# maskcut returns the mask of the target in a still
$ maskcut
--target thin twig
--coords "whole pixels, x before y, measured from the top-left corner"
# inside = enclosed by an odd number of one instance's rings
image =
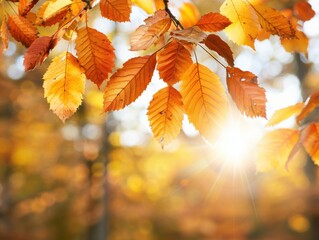
[[[201,47],[204,51],[208,54],[216,61],[222,66],[226,69],[226,66],[221,62],[214,56],[206,49],[201,45],[199,43],[197,46]]]
[[[165,11],[168,13],[174,24],[177,28],[180,27],[178,28],[184,29],[184,28],[177,18],[173,15],[168,6],[168,4],[169,0],[163,0],[165,7]]]

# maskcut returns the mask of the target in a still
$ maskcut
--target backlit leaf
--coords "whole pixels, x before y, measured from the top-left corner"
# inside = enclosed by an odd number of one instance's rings
[[[238,68],[234,67],[227,67],[227,84],[228,90],[239,110],[244,114],[249,117],[266,117],[266,99],[265,92],[264,88],[258,86],[257,80],[257,76],[247,71],[243,71]]]
[[[154,12],[155,8],[154,3],[153,1],[137,0],[132,0],[132,3],[143,9],[146,13],[151,14]]]
[[[180,22],[183,26],[184,28],[188,28],[193,26],[197,23],[200,18],[200,14],[198,8],[191,2],[184,2],[179,9],[180,16]]]
[[[47,100],[50,105],[50,109],[63,121],[72,116],[79,106],[81,104],[85,87],[85,76],[81,73],[81,68],[76,58],[70,52],[64,52],[58,56],[54,58],[43,77],[44,81],[43,87],[44,87],[45,96]]]
[[[315,92],[309,97],[305,106],[302,110],[300,114],[296,117],[297,123],[299,124],[317,107],[318,107],[319,103],[319,92]]]
[[[169,28],[171,24],[171,20],[169,16],[166,12],[165,10],[159,10],[154,13],[154,15],[144,20],[145,24],[140,26],[136,30],[132,35],[130,41],[131,50],[133,51],[140,50],[144,50],[148,48],[153,44],[157,42],[160,38]]]
[[[106,111],[117,110],[121,109],[135,101],[142,93],[146,88],[150,82],[155,68],[156,62],[156,54],[133,58],[124,63],[123,67],[113,74],[108,82],[104,92],[104,110]]]
[[[307,21],[311,19],[311,18],[315,16],[315,12],[312,8],[310,4],[306,1],[304,0],[302,0],[298,2],[294,5],[294,13],[299,19],[303,21]]]
[[[85,69],[85,73],[86,77],[96,84],[99,87],[105,79],[107,79],[109,72],[110,74],[114,65],[114,61],[115,57],[114,50],[107,36],[96,30],[88,27],[84,27],[78,30],[78,36],[76,39],[76,48],[79,61],[81,65]]]
[[[100,3],[101,15],[111,20],[121,22],[125,22],[130,20],[131,6],[131,1],[129,0],[101,0]]]
[[[232,24],[228,26],[225,30],[226,34],[230,40],[240,45],[246,45],[254,48],[254,41],[256,38],[260,29],[261,29],[260,25],[258,21],[258,17],[256,13],[252,7],[245,1],[241,0],[225,0],[220,9],[221,14],[227,17],[232,23]]]
[[[186,41],[190,43],[198,43],[204,40],[207,36],[198,26],[193,26],[195,27],[192,27],[180,30],[176,30],[171,32],[171,36],[176,39]]]
[[[9,36],[7,21],[6,17],[5,16],[2,20],[0,32],[0,35],[3,46],[3,48],[5,51],[8,47],[8,34]]]
[[[215,140],[219,133],[220,126],[225,122],[227,115],[227,99],[224,88],[217,75],[203,65],[197,63],[190,66],[183,76],[182,78],[181,91],[186,112],[189,118],[190,122],[194,124],[195,128],[206,138],[210,140]]]
[[[19,15],[24,16],[29,13],[29,12],[33,7],[39,0],[20,0],[18,6]]]
[[[267,126],[273,126],[287,119],[293,115],[298,114],[300,113],[304,106],[304,104],[302,103],[297,103],[297,104],[280,109],[275,112],[269,120],[267,124]]]
[[[294,52],[303,53],[306,55],[308,54],[308,50],[309,40],[308,38],[302,31],[296,30],[296,38],[290,39],[281,39],[281,43],[285,50],[289,52]]]
[[[183,114],[183,109],[182,96],[177,90],[170,86],[162,89],[155,94],[148,108],[148,113],[147,113],[151,128],[155,138],[162,146],[162,147],[168,144],[177,137],[180,131],[182,126]]]
[[[157,68],[159,72],[160,77],[167,83],[171,85],[176,83],[181,80],[181,77],[188,68],[192,63],[190,52],[181,44],[177,41],[172,41],[162,50],[157,54],[158,59],[158,63]]]
[[[213,31],[220,31],[222,30],[231,24],[231,22],[228,18],[224,16],[219,13],[215,13],[211,12],[207,14],[202,16],[200,20],[195,24],[204,31],[212,32]]]
[[[232,51],[227,43],[222,40],[219,36],[212,34],[211,34],[207,36],[207,37],[203,42],[209,49],[214,51],[224,58],[230,66],[234,66],[233,52]]]
[[[16,41],[21,42],[24,46],[29,47],[33,41],[37,38],[37,31],[30,21],[23,17],[18,15],[10,15],[8,18],[8,24],[9,30],[12,36]]]
[[[301,132],[301,141],[304,147],[309,155],[316,165],[319,165],[319,124],[317,123],[312,123],[312,124],[308,126],[304,129]]]

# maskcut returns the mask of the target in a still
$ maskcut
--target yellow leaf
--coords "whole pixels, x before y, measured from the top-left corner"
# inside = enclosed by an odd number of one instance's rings
[[[297,103],[297,104],[280,109],[275,112],[269,120],[266,126],[273,126],[287,119],[293,115],[295,114],[299,114],[305,105],[302,103]]]
[[[146,13],[151,14],[153,13],[155,9],[154,2],[150,0],[147,1],[143,0],[132,0],[132,3],[143,9]]]
[[[7,50],[8,46],[8,33],[9,35],[8,29],[6,16],[4,16],[4,18],[2,20],[0,32],[1,40],[3,45],[3,49],[6,50]]]
[[[100,3],[101,15],[111,20],[121,22],[125,22],[130,20],[131,6],[131,1],[129,0],[101,0]]]
[[[140,50],[144,50],[151,46],[153,44],[157,42],[160,38],[169,28],[171,24],[171,20],[169,16],[166,12],[165,10],[159,10],[154,13],[154,15],[144,20],[145,24],[140,26],[136,30],[132,35],[130,41],[131,50],[133,51]]]
[[[254,42],[261,28],[259,23],[257,14],[254,10],[246,1],[240,0],[226,0],[223,4],[220,9],[221,14],[227,17],[232,23],[232,24],[228,26],[225,30],[226,34],[230,40],[240,45],[246,45],[254,48]]]
[[[301,132],[301,141],[303,145],[307,152],[310,156],[316,165],[319,165],[319,124],[317,123],[312,123],[312,124],[308,126],[304,129]]]
[[[227,99],[224,88],[217,75],[203,65],[197,63],[192,65],[191,65],[182,77],[181,92],[186,112],[189,118],[189,119],[204,137],[210,140],[215,140],[218,136],[220,127],[225,121],[227,117]]]
[[[44,93],[47,100],[50,105],[50,109],[63,121],[64,121],[75,113],[77,109],[81,103],[85,87],[85,76],[81,73],[81,68],[76,58],[71,53],[67,52],[63,52],[58,56],[54,58],[43,77],[44,81],[43,88],[44,86]]]
[[[319,92],[315,92],[307,99],[307,103],[306,104],[300,113],[296,118],[297,123],[299,124],[317,107],[318,107],[319,103]]]
[[[114,61],[115,57],[114,50],[107,36],[96,30],[88,27],[84,27],[78,30],[78,35],[76,39],[76,48],[79,61],[81,65],[85,69],[85,73],[86,77],[96,84],[99,87],[105,79],[107,79],[109,72],[110,74],[114,65]]]
[[[159,72],[160,77],[168,84],[172,85],[176,83],[181,80],[181,77],[188,68],[192,63],[191,55],[187,49],[181,44],[177,41],[172,41],[162,50],[157,54],[158,59],[158,63],[157,68]]]
[[[301,31],[297,30],[296,33],[296,38],[290,39],[281,39],[281,43],[285,50],[289,52],[293,52],[304,53],[306,56],[308,53],[308,48],[309,40],[307,36]]]
[[[184,28],[188,28],[193,26],[197,23],[200,18],[200,14],[199,11],[195,5],[191,2],[186,2],[182,4],[183,5],[179,8],[180,16],[180,22]]]
[[[257,171],[264,172],[272,170],[278,168],[283,168],[285,167],[291,152],[295,146],[298,142],[299,136],[299,131],[291,129],[279,129],[268,133],[261,139],[256,148],[256,165]]]
[[[122,68],[117,70],[111,77],[105,89],[104,94],[104,110],[106,111],[117,110],[121,109],[130,104],[138,98],[146,88],[150,82],[155,68],[156,60],[156,54],[133,58],[129,60],[124,64]]]
[[[162,146],[162,147],[168,144],[177,137],[179,133],[182,126],[183,114],[183,109],[182,96],[177,90],[170,86],[162,89],[155,94],[148,108],[148,113],[147,113],[151,128],[155,138]]]

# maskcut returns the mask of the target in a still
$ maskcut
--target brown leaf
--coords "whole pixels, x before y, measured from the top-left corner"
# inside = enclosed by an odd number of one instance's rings
[[[129,0],[101,0],[100,3],[101,15],[104,17],[114,21],[121,22],[125,22],[130,20],[131,6],[131,1]]]
[[[319,165],[319,124],[317,123],[312,123],[312,124],[308,126],[301,131],[301,141],[303,145],[307,152],[310,156],[316,165]]]
[[[303,21],[307,21],[314,17],[315,16],[315,12],[312,8],[310,4],[306,1],[305,0],[301,0],[295,4],[293,9],[294,13],[297,17],[298,18]]]
[[[158,59],[158,63],[157,67],[160,76],[164,81],[170,85],[174,84],[181,80],[181,78],[184,73],[192,63],[191,55],[187,49],[181,44],[177,41],[172,41],[162,50],[157,54]]]
[[[219,13],[215,13],[211,12],[210,13],[203,15],[196,25],[197,26],[204,31],[212,32],[213,31],[220,31],[222,30],[231,24],[231,21],[226,17]]]
[[[211,34],[207,36],[207,37],[203,42],[209,49],[214,51],[218,53],[219,55],[225,59],[230,66],[234,66],[233,52],[232,51],[227,43],[223,41],[220,37],[216,35]]]
[[[233,99],[241,113],[249,117],[266,117],[266,99],[265,92],[264,88],[259,87],[257,83],[257,76],[247,71],[243,71],[238,68],[234,67],[227,67],[227,82],[228,90]]]
[[[309,97],[305,106],[302,110],[300,114],[296,117],[297,123],[299,124],[319,105],[319,92],[315,92]]]
[[[135,101],[142,93],[146,88],[150,82],[155,68],[156,62],[156,54],[133,58],[129,60],[124,64],[122,68],[117,70],[111,77],[105,89],[104,94],[104,110],[106,111],[117,110],[121,109]]]
[[[204,40],[207,36],[198,26],[194,26],[186,29],[180,30],[176,30],[171,32],[171,36],[176,39],[186,41],[190,43],[198,43]]]
[[[130,40],[130,44],[131,48],[130,50],[134,51],[141,50],[145,50],[158,41],[163,34],[168,30],[171,24],[171,20],[169,16],[166,12],[165,10],[159,10],[154,13],[154,15],[144,20],[145,24],[146,25],[141,25],[133,34]]]

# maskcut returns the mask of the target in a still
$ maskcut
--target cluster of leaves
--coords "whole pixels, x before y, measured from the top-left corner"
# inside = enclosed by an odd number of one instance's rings
[[[225,0],[220,9],[220,13],[211,12],[187,22],[187,26],[183,24],[170,11],[167,0],[162,1],[154,0],[155,12],[145,20],[145,24],[138,27],[132,35],[130,41],[132,51],[148,50],[149,54],[130,59],[109,77],[114,67],[115,56],[113,47],[107,36],[93,28],[89,27],[87,12],[96,6],[100,7],[101,15],[113,21],[122,22],[129,21],[132,4],[130,0],[107,0],[95,1],[48,0],[41,4],[36,13],[31,12],[38,0],[8,1],[2,0],[1,5],[10,4],[17,5],[18,14],[4,14],[1,26],[1,36],[4,48],[8,46],[8,34],[27,47],[24,58],[25,71],[32,70],[43,62],[51,51],[62,38],[75,43],[76,55],[67,50],[54,58],[43,77],[45,94],[51,108],[63,121],[71,116],[82,102],[86,78],[100,87],[103,82],[107,81],[104,93],[104,110],[109,111],[122,109],[136,100],[143,92],[151,81],[155,67],[158,71],[160,78],[168,85],[155,94],[148,108],[148,118],[155,137],[163,146],[171,142],[180,132],[184,113],[206,139],[213,140],[218,136],[219,125],[226,120],[228,112],[228,95],[218,76],[207,67],[198,62],[196,55],[196,46],[201,48],[226,69],[227,90],[240,111],[248,117],[266,117],[266,103],[265,90],[259,86],[255,74],[235,68],[232,50],[224,40],[213,32],[224,30],[229,39],[238,44],[254,48],[254,40],[267,38],[271,35],[278,35],[288,50],[293,51],[305,52],[307,48],[306,36],[298,29],[297,20],[308,20],[313,16],[311,7],[305,0],[298,3],[294,12],[289,15],[269,7],[255,0]],[[47,27],[54,25],[59,26],[52,36],[38,36],[37,26]],[[213,54],[214,52],[226,61],[226,66]],[[303,48],[296,48],[296,42],[302,43]]]

